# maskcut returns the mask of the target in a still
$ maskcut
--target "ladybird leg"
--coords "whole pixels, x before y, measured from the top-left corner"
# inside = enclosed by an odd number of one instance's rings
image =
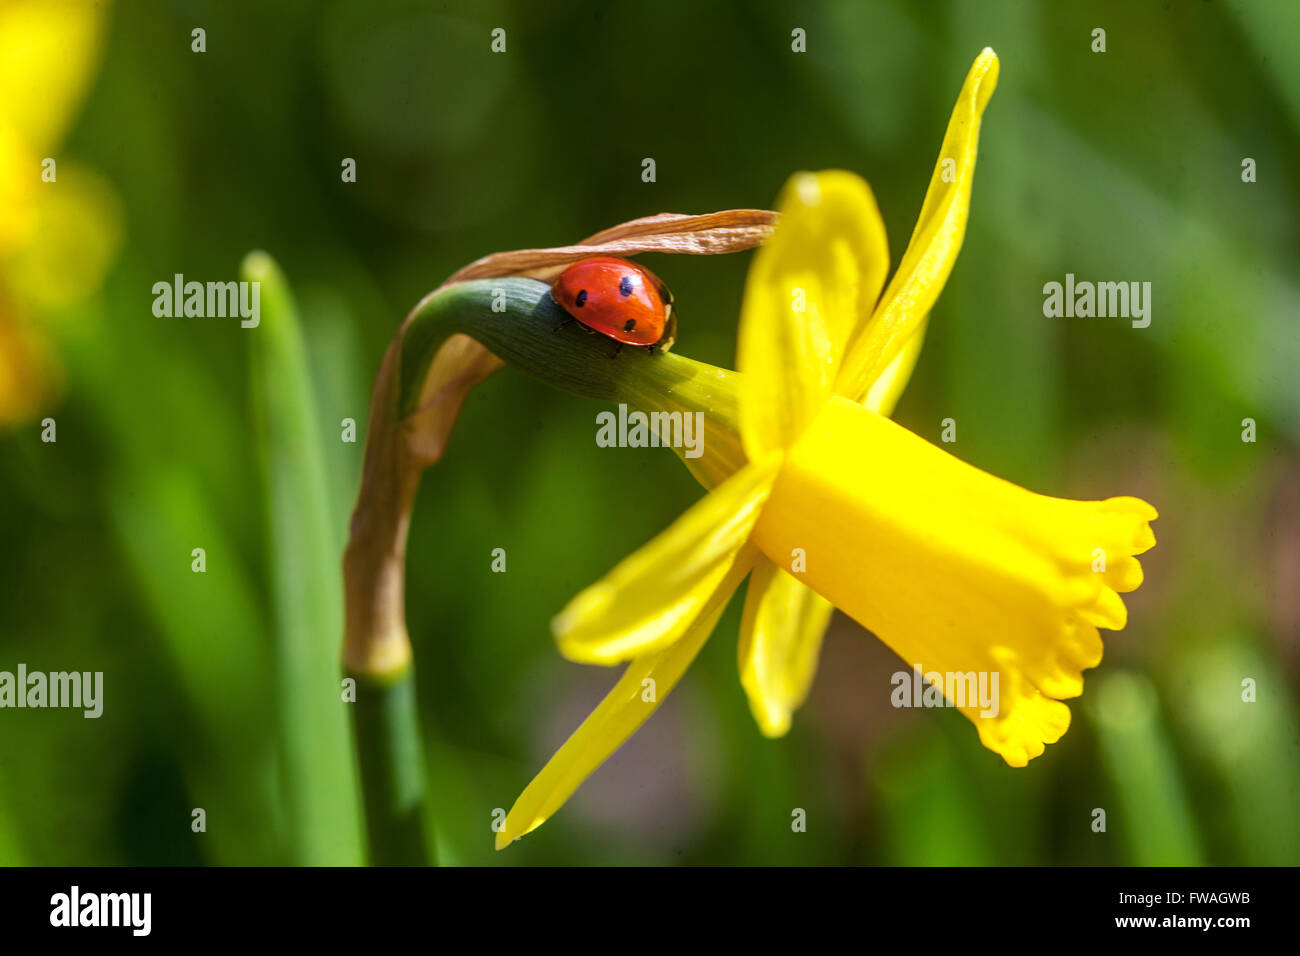
[[[565,316],[567,317],[552,329],[552,333],[557,332],[577,320],[571,316]]]
[[[615,348],[613,352],[610,356],[611,360],[617,357],[622,350],[625,343],[617,342]]]

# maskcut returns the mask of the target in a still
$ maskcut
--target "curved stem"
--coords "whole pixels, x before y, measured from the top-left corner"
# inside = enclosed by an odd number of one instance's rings
[[[624,403],[652,417],[652,427],[667,429],[674,415],[698,414],[704,430],[700,457],[686,457],[686,448],[673,447],[701,483],[710,488],[745,464],[735,419],[738,375],[670,353],[628,348],[613,359],[609,339],[561,324],[567,316],[551,298],[547,284],[522,277],[465,281],[436,290],[415,307],[388,350],[373,390],[362,480],[344,558],[346,609],[344,663],[357,682],[357,704],[353,711],[359,747],[372,863],[385,864],[422,863],[426,829],[423,822],[424,784],[409,637],[404,614],[405,551],[411,512],[422,471],[439,459],[461,404],[472,387],[504,363],[571,394]]]
[[[580,396],[627,403],[632,408],[648,413],[704,413],[706,454],[697,459],[682,459],[702,483],[710,488],[746,462],[739,442],[736,407],[739,374],[675,354],[627,347],[613,359],[608,337],[587,333],[575,322],[559,328],[568,316],[550,296],[548,284],[527,278],[501,278],[465,282],[435,292],[419,303],[404,323],[401,340],[401,386],[398,408],[403,417],[417,412],[430,367],[440,347],[457,333],[470,336],[504,362],[553,387]]]

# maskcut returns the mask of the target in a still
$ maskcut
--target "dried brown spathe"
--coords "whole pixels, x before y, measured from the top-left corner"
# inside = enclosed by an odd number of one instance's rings
[[[410,646],[404,616],[404,559],[410,514],[421,471],[440,460],[464,399],[472,388],[505,364],[470,336],[457,334],[446,340],[429,366],[417,411],[400,420],[397,413],[403,325],[386,352],[373,389],[361,487],[352,517],[344,564],[346,613],[344,663],[351,672],[381,675],[401,671],[410,661]],[[558,275],[568,263],[593,255],[632,256],[649,252],[701,255],[715,255],[751,249],[765,241],[776,224],[775,212],[739,208],[701,215],[665,213],[626,222],[595,234],[575,245],[494,253],[473,262],[454,273],[430,295],[453,284],[476,279],[520,276],[548,280]]]

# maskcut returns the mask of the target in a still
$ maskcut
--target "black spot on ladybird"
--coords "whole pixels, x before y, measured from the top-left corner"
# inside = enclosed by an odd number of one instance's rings
[[[632,281],[630,276],[625,275],[620,279],[619,290],[620,294],[626,297],[631,295],[633,291]]]
[[[635,328],[636,324],[636,319],[629,319],[625,324],[623,330],[625,332],[631,332]]]
[[[588,295],[587,290],[583,289],[578,292],[575,301],[576,307],[581,307],[585,305]]]

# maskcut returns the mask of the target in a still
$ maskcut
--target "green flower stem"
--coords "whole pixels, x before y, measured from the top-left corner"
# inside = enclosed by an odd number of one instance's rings
[[[381,677],[350,673],[357,683],[357,697],[353,713],[363,791],[371,862],[376,864],[421,866],[432,863],[424,821],[425,769],[416,705],[414,668],[409,665],[397,673]]]
[[[1086,705],[1098,731],[1102,755],[1116,793],[1121,824],[1125,829],[1131,859],[1124,862],[1139,866],[1203,866],[1205,861],[1188,794],[1182,781],[1169,737],[1162,722],[1155,687],[1141,674],[1120,671],[1107,674]]]
[[[339,632],[342,620],[336,561],[337,544],[328,502],[319,415],[297,312],[287,283],[272,258],[256,251],[245,258],[241,278],[260,284],[261,322],[250,332],[254,405],[261,440],[270,559],[270,589],[273,599],[279,753],[292,860],[299,865],[359,865],[363,860],[358,788],[334,638]]]

